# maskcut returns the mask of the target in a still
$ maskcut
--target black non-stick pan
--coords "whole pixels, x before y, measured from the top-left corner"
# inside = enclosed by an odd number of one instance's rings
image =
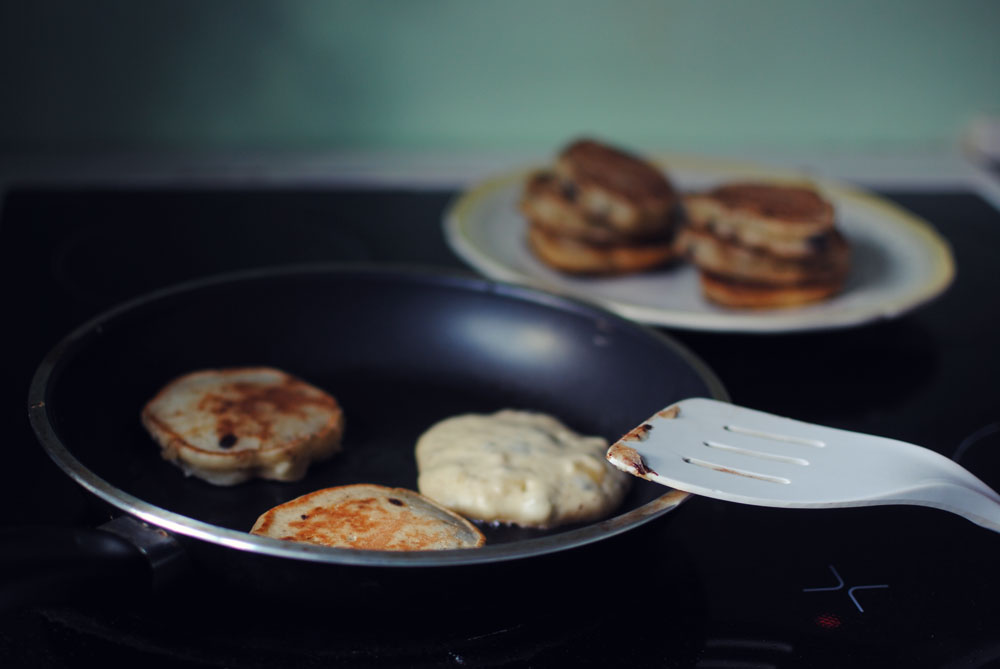
[[[132,522],[125,534],[151,530],[189,556],[196,570],[209,569],[235,579],[250,579],[283,590],[315,592],[321,582],[360,582],[372,574],[415,580],[414,567],[442,573],[531,560],[581,549],[631,530],[674,509],[685,496],[637,479],[622,507],[604,521],[546,531],[486,526],[487,546],[474,550],[408,553],[333,549],[248,535],[257,516],[274,505],[319,488],[361,482],[416,488],[415,439],[436,421],[461,413],[517,408],[551,413],[578,431],[614,439],[674,400],[698,395],[726,399],[723,387],[704,363],[668,337],[580,302],[523,287],[417,270],[300,266],[218,277],[186,284],[138,299],[102,315],[70,334],[41,362],[30,389],[30,418],[41,444],[66,473]],[[343,453],[313,466],[303,480],[292,483],[257,481],[221,488],[187,476],[163,459],[138,420],[142,406],[167,381],[192,370],[264,364],[281,368],[336,395],[347,417]],[[174,564],[176,556],[164,558],[143,546],[156,563]],[[128,554],[129,549],[116,544],[111,550]]]

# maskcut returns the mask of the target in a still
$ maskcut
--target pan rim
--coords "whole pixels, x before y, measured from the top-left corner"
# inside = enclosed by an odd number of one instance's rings
[[[42,448],[71,479],[108,504],[147,523],[182,536],[254,554],[330,564],[385,567],[438,567],[494,563],[536,557],[588,545],[636,528],[673,510],[691,495],[669,488],[664,494],[621,515],[548,536],[469,549],[434,551],[372,551],[329,547],[277,540],[215,525],[154,505],[113,485],[85,466],[55,432],[46,403],[49,384],[70,355],[84,346],[89,339],[100,334],[104,324],[125,313],[161,300],[212,286],[277,277],[316,274],[360,274],[449,286],[481,293],[495,293],[511,298],[600,318],[643,333],[665,345],[704,382],[712,398],[729,402],[728,393],[712,369],[687,347],[671,337],[648,326],[624,318],[584,300],[528,286],[494,280],[441,269],[410,265],[376,265],[364,263],[312,263],[276,266],[219,274],[178,283],[132,298],[93,317],[67,334],[46,354],[33,375],[28,394],[29,420]]]

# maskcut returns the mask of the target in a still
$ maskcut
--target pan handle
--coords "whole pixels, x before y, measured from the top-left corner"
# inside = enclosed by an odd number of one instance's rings
[[[150,526],[131,516],[121,516],[97,528],[73,528],[42,526],[3,529],[0,533],[0,615],[32,604],[62,603],[85,597],[117,598],[147,594],[162,587],[187,569],[188,559],[181,544],[164,530]]]

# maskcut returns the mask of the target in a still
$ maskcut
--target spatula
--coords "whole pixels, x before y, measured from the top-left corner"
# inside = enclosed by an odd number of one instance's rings
[[[897,504],[923,505],[949,511],[989,529],[1000,532],[1000,495],[957,463],[931,450],[901,441],[797,421],[711,399],[693,398],[671,405],[631,431],[610,447],[606,458],[618,468],[645,479],[694,494],[753,505],[798,508],[823,508]]]

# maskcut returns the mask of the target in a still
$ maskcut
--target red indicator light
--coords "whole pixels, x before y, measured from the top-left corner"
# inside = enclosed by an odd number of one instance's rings
[[[815,619],[815,623],[818,627],[829,630],[832,630],[840,628],[842,624],[842,620],[834,614],[828,613],[819,614]]]

